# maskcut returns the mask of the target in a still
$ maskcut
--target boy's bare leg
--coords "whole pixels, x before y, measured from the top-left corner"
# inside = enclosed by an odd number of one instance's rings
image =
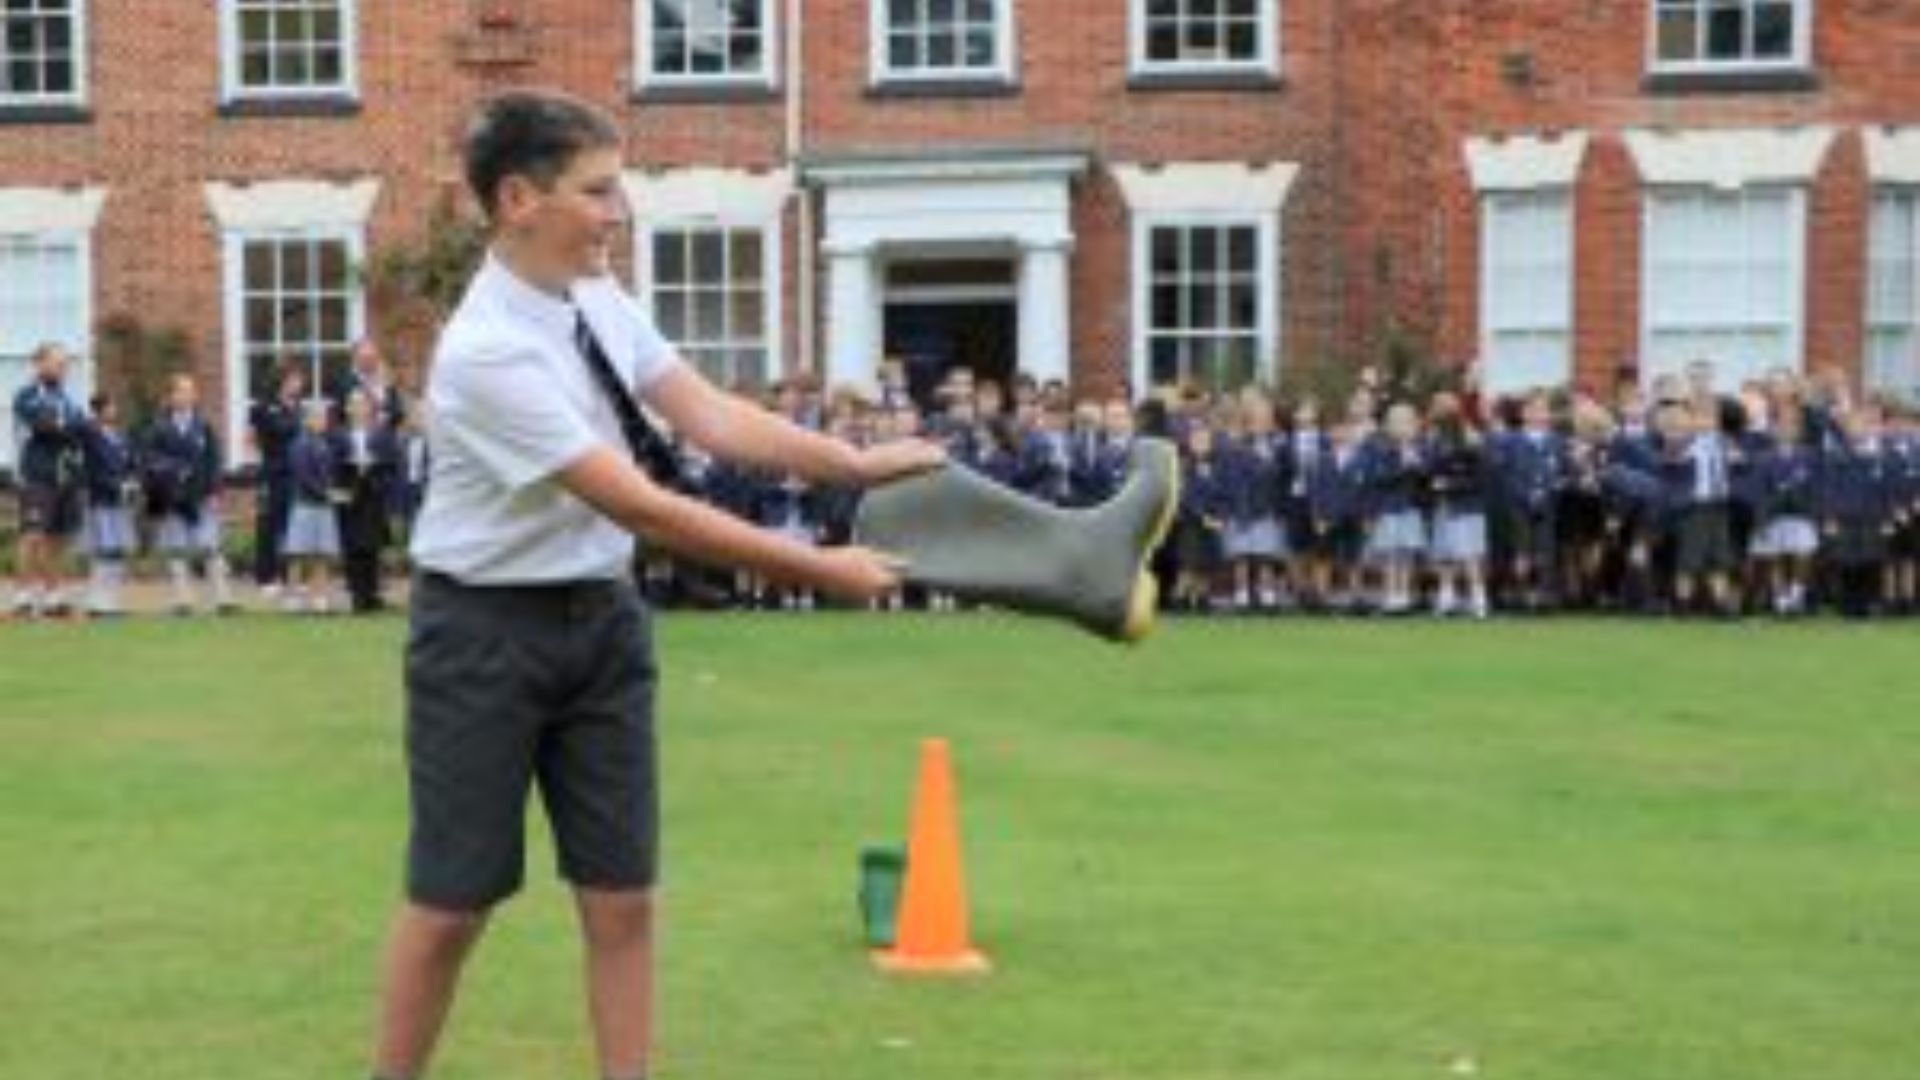
[[[383,991],[373,1075],[389,1080],[412,1080],[424,1073],[452,1005],[461,967],[486,926],[486,913],[443,911],[409,903],[396,917],[385,954]]]
[[[644,890],[601,890],[581,888],[575,891],[586,951],[586,975],[591,1016],[603,1077],[622,1079],[646,1077],[651,1056],[653,1036],[654,949],[653,944],[654,908],[651,893]]]

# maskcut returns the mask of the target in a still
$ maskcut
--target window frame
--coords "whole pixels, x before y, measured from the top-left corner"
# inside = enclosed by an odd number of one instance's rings
[[[331,85],[277,86],[247,86],[242,79],[242,42],[240,28],[240,0],[219,0],[221,59],[220,91],[222,104],[325,100],[335,99],[358,102],[361,96],[359,80],[359,0],[334,0],[340,7],[342,63],[339,82]]]
[[[95,287],[94,258],[91,229],[62,228],[39,230],[0,230],[0,241],[12,242],[24,239],[42,248],[68,244],[74,249],[77,286],[75,291],[77,338],[72,341],[60,341],[74,358],[67,382],[68,394],[83,406],[91,394],[95,381],[94,349]],[[13,428],[12,406],[14,397],[22,383],[6,385],[3,395],[6,414],[0,421],[0,467],[8,470],[16,467],[21,437]],[[30,357],[23,354],[21,372],[28,370],[24,363]],[[40,343],[36,341],[25,345],[30,350]]]
[[[1686,60],[1666,60],[1660,56],[1661,16],[1665,0],[1647,0],[1646,71],[1653,76],[1695,76],[1794,73],[1811,71],[1815,0],[1789,0],[1794,6],[1793,50],[1791,57],[1762,59],[1748,56],[1733,60],[1713,59],[1704,56],[1704,36],[1707,32],[1707,20],[1703,17],[1711,0],[1693,0],[1700,23],[1696,38],[1697,51],[1694,57]],[[1743,0],[1749,12],[1755,0]]]
[[[1559,380],[1549,386],[1570,386],[1576,370],[1576,353],[1578,233],[1576,225],[1577,201],[1572,187],[1554,186],[1521,190],[1486,190],[1479,195],[1480,233],[1479,275],[1480,356],[1490,390],[1505,385],[1495,371],[1497,356],[1496,343],[1503,333],[1561,334],[1564,348]],[[1563,219],[1558,225],[1565,235],[1565,272],[1562,284],[1566,294],[1565,319],[1560,325],[1498,326],[1494,276],[1495,260],[1496,207],[1503,201],[1537,200],[1553,199]]]
[[[762,63],[758,72],[693,73],[659,72],[654,69],[652,15],[659,0],[634,0],[634,32],[633,85],[638,91],[716,88],[777,88],[780,76],[781,46],[780,4],[772,0],[758,0],[762,29]]]
[[[670,215],[646,218],[636,223],[633,266],[640,300],[662,334],[687,363],[706,375],[689,351],[717,347],[736,349],[745,347],[736,340],[717,342],[695,340],[684,341],[669,334],[659,314],[659,285],[654,256],[656,238],[663,234],[718,232],[725,234],[752,232],[759,233],[763,265],[761,274],[764,360],[757,385],[765,388],[783,376],[784,369],[783,344],[784,335],[783,278],[784,253],[783,220],[778,214],[768,218],[743,215]],[[729,283],[723,283],[725,297],[734,295]]]
[[[226,445],[230,448],[231,467],[257,459],[247,437],[249,410],[253,399],[249,387],[249,342],[247,331],[245,257],[248,245],[261,242],[345,242],[347,259],[348,301],[346,339],[349,346],[367,335],[368,306],[365,286],[359,271],[365,260],[366,233],[363,227],[344,225],[234,228],[223,232],[222,302],[225,324]],[[309,395],[321,399],[332,389],[316,379],[310,380]]]
[[[1869,199],[1868,246],[1866,261],[1867,304],[1864,319],[1866,369],[1861,373],[1868,388],[1909,392],[1920,391],[1920,184],[1880,184],[1875,186]],[[1892,322],[1882,316],[1879,303],[1880,252],[1884,250],[1877,223],[1882,201],[1899,201],[1908,204],[1908,236],[1895,242],[1902,246],[1913,293],[1908,299],[1909,310],[1904,322]],[[1898,381],[1883,379],[1874,345],[1876,336],[1889,331],[1904,333],[1910,339],[1904,377]]]
[[[1148,56],[1148,0],[1128,0],[1128,74],[1136,78],[1177,77],[1240,76],[1280,77],[1282,69],[1283,0],[1258,0],[1256,45],[1258,50],[1254,57],[1246,59],[1156,61]]]
[[[89,104],[90,50],[89,0],[70,0],[71,8],[68,17],[71,25],[70,42],[70,58],[73,68],[73,87],[70,91],[59,93],[22,94],[0,91],[0,114],[7,111],[50,107],[61,108],[84,108]],[[5,15],[0,12],[0,31],[4,30]]]
[[[1157,229],[1226,228],[1248,227],[1255,230],[1255,323],[1253,331],[1255,349],[1251,384],[1274,385],[1286,366],[1280,350],[1279,320],[1283,285],[1282,243],[1279,221],[1275,215],[1237,210],[1135,213],[1131,233],[1132,285],[1130,295],[1133,315],[1130,375],[1136,394],[1145,394],[1152,385],[1152,340],[1156,333],[1152,315],[1152,241]]]
[[[1643,188],[1641,218],[1640,349],[1642,381],[1648,384],[1661,373],[1674,369],[1662,368],[1653,345],[1657,334],[1663,331],[1714,328],[1715,324],[1702,322],[1686,325],[1656,326],[1652,291],[1655,284],[1655,216],[1657,199],[1681,195],[1748,198],[1766,193],[1786,196],[1788,235],[1783,246],[1786,257],[1786,355],[1771,359],[1769,367],[1784,367],[1796,371],[1806,370],[1808,233],[1808,188],[1802,184],[1759,183],[1731,189],[1694,185],[1660,185]],[[1706,357],[1716,362],[1716,373],[1724,382],[1729,370],[1723,357]],[[1752,332],[1761,323],[1749,323],[1730,328]],[[1701,358],[1689,357],[1683,363]]]
[[[1017,0],[989,0],[994,6],[996,63],[988,67],[916,68],[896,68],[892,65],[890,47],[891,27],[889,7],[891,0],[869,0],[869,84],[873,87],[960,83],[1014,84],[1019,69]],[[962,8],[969,0],[954,0]]]

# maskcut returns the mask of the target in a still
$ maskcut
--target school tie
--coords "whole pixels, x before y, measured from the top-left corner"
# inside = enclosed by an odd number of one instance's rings
[[[576,348],[618,418],[625,439],[634,458],[657,484],[683,493],[689,489],[689,483],[678,457],[664,438],[647,418],[618,376],[583,313],[577,313],[574,336]]]

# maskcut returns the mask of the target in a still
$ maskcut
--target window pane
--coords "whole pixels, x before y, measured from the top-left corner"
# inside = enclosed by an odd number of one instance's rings
[[[1172,228],[1157,228],[1152,231],[1150,272],[1156,279],[1170,276],[1178,272],[1180,261],[1181,230]]]
[[[1235,284],[1227,289],[1228,311],[1228,326],[1238,330],[1252,330],[1258,326],[1258,296],[1257,287],[1253,284]]]
[[[704,284],[719,281],[724,273],[725,239],[723,234],[716,232],[705,232],[692,235],[691,245],[692,255],[691,279],[695,282]]]
[[[282,249],[281,268],[281,286],[288,293],[310,291],[317,286],[316,266],[317,256],[314,245],[299,241],[288,242]]]
[[[958,61],[957,36],[950,31],[943,30],[934,33],[927,40],[927,53],[924,66],[934,69],[953,68]]]
[[[681,341],[689,337],[690,321],[688,315],[687,296],[683,291],[668,289],[656,289],[653,300],[654,315],[663,335],[672,340]]]
[[[687,233],[665,232],[656,235],[654,246],[654,268],[656,280],[662,286],[679,286],[690,282],[690,266],[687,256],[688,249],[691,239]]]
[[[1172,22],[1156,22],[1149,27],[1147,42],[1147,60],[1154,62],[1167,62],[1176,61],[1181,58],[1181,52],[1178,25]]]
[[[734,336],[740,339],[760,339],[767,336],[765,324],[766,312],[763,294],[756,288],[734,293],[731,317],[731,329]]]
[[[1156,285],[1152,290],[1151,327],[1155,329],[1169,329],[1179,326],[1180,306],[1180,290],[1178,286],[1170,285]]]
[[[731,281],[742,284],[757,284],[762,276],[762,238],[759,230],[738,230],[729,237],[731,261]]]
[[[1759,59],[1790,59],[1794,52],[1794,11],[1792,2],[1771,3],[1763,2],[1756,5],[1754,16],[1754,38],[1753,55]]]
[[[1189,327],[1197,329],[1211,329],[1221,325],[1217,304],[1216,292],[1214,288],[1204,285],[1194,284],[1187,287],[1186,298]]]
[[[1258,38],[1258,28],[1256,24],[1244,22],[1228,24],[1226,46],[1228,56],[1235,60],[1250,60],[1257,59],[1259,53]]]
[[[329,47],[317,51],[313,58],[312,78],[314,83],[321,86],[336,86],[344,80],[343,56],[339,49]]]
[[[727,61],[730,72],[737,74],[748,74],[763,71],[761,39],[757,34],[735,34],[730,40]]]
[[[1658,25],[1658,57],[1664,61],[1689,61],[1697,58],[1698,20],[1695,12],[1690,8],[1683,10],[1664,10],[1660,13]]]
[[[246,244],[243,255],[243,280],[245,289],[252,294],[271,291],[276,285],[275,266],[276,262],[274,245],[265,243]]]
[[[240,13],[239,24],[240,42],[242,46],[269,46],[275,38],[272,32],[272,14],[263,10],[251,10]]]
[[[693,335],[698,341],[723,341],[726,335],[725,318],[725,293],[717,290],[702,290],[695,295],[693,312],[694,316]]]
[[[277,314],[272,300],[265,298],[256,298],[245,302],[245,333],[248,341],[255,343],[266,343],[274,341],[277,336]]]
[[[1180,341],[1169,337],[1154,337],[1149,344],[1149,381],[1155,385],[1179,382],[1183,376],[1182,351]]]
[[[278,50],[275,54],[273,80],[276,85],[296,87],[310,85],[313,80],[311,54],[303,45]]]
[[[319,303],[320,317],[318,331],[320,340],[324,342],[346,342],[349,338],[349,305],[345,297],[331,297]]]
[[[1741,6],[1718,6],[1709,13],[1707,40],[1707,58],[1717,60],[1736,60],[1745,57],[1746,13]]]
[[[994,31],[990,27],[967,31],[965,38],[965,54],[962,62],[969,68],[990,68],[996,66],[995,56],[997,41]]]
[[[1221,230],[1209,228],[1191,229],[1189,259],[1187,269],[1190,274],[1211,277],[1218,272],[1220,260],[1220,244]]]
[[[653,38],[652,62],[654,71],[663,74],[681,74],[687,70],[686,46],[684,34],[678,30],[658,31]]]
[[[299,10],[282,9],[275,12],[271,17],[271,33],[274,43],[283,46],[287,45],[304,44],[311,39],[313,32],[311,13]]]
[[[918,39],[910,35],[896,34],[889,39],[888,65],[895,69],[909,69],[919,66],[919,58]]]

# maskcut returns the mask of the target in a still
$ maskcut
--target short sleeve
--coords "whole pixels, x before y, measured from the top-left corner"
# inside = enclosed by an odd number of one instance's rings
[[[548,478],[578,460],[602,442],[586,419],[571,408],[534,352],[449,357],[433,421],[441,438],[504,486],[517,489]]]
[[[599,297],[598,311],[604,314],[610,309],[622,320],[631,352],[625,359],[631,366],[633,385],[636,391],[642,391],[678,365],[676,349],[660,332],[653,318],[634,296],[612,278],[603,278],[592,284]],[[613,343],[607,342],[609,349],[618,348]]]
[[[634,318],[634,383],[636,388],[643,390],[671,370],[677,362],[675,349],[661,333],[651,315],[635,300],[623,291],[622,295]]]

